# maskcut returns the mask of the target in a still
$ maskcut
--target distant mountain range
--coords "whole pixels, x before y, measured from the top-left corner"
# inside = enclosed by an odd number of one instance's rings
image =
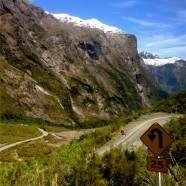
[[[173,94],[183,90],[186,90],[186,59],[181,58],[177,57],[161,58],[156,54],[148,52],[149,51],[145,51],[138,54],[143,59],[144,63],[148,66],[148,68],[152,74],[154,74],[155,77],[158,83],[161,87],[162,89],[166,91],[170,94]]]

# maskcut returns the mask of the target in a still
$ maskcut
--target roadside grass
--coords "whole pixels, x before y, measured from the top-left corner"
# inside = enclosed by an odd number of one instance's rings
[[[38,126],[39,127],[49,132],[62,132],[70,130],[64,127],[60,126],[48,126],[46,125],[44,126],[36,124],[27,124],[11,122],[5,123],[1,121],[0,124],[0,147],[2,147],[6,145],[20,141],[22,141],[36,137],[40,136],[41,134],[42,133],[38,130]],[[42,155],[45,155],[52,152],[51,151],[55,148],[46,144],[49,143],[54,144],[61,141],[50,134],[49,135],[40,140],[36,140],[32,142],[28,142],[5,150],[1,152],[0,153],[0,162],[13,162],[25,160],[35,157],[35,158]]]
[[[174,141],[166,151],[161,154],[161,157],[167,160],[168,166],[168,173],[162,173],[162,186],[166,186],[185,185],[186,181],[185,174],[186,176],[186,166],[185,168],[186,162],[185,154],[186,150],[186,135],[185,137],[186,131],[185,123],[186,121],[186,114],[181,117],[176,119],[176,118],[171,119],[170,121],[165,124],[163,128],[167,131],[166,132],[174,138]],[[151,152],[143,148],[141,148],[135,153],[137,154],[139,158],[138,162],[139,164],[139,170],[137,176],[137,180],[140,180],[140,183],[147,186],[155,185],[156,176],[155,172],[151,172],[146,169],[147,163],[146,161],[147,157],[151,157],[154,156]]]
[[[41,134],[37,127],[41,128],[48,132],[65,132],[71,130],[62,126],[50,125],[46,125],[32,124],[34,123],[29,124],[11,123],[12,122],[4,123],[0,122],[0,143],[4,144],[13,143],[27,139],[33,138],[37,136],[42,135]],[[118,130],[127,123],[139,117],[139,115],[133,113],[132,115],[127,117],[124,119],[114,121],[107,126],[103,126],[99,128],[97,128],[95,132],[91,132],[90,134],[85,134],[81,136],[79,140],[72,140],[69,151],[66,155],[67,155],[76,149],[74,146],[77,142],[77,144],[84,142],[85,141],[90,145],[86,145],[86,149],[91,150],[100,147],[111,139],[111,137],[115,135]],[[17,146],[6,150],[0,153],[0,157],[1,157],[0,161],[7,162],[16,161],[15,155],[15,151],[21,158],[36,157],[43,153],[43,154],[48,153],[56,147],[52,147],[46,144],[53,144],[58,143],[63,141],[63,139],[58,139],[50,134],[42,139],[42,143],[38,140]],[[80,128],[76,128],[76,130],[83,130]],[[83,153],[86,151],[82,149]],[[48,147],[49,151],[46,150]]]
[[[17,159],[17,162],[7,163],[7,161],[2,163],[0,167],[0,175],[1,177],[0,184],[7,186],[16,183],[15,185],[33,185],[33,186],[40,185],[80,185],[83,183],[91,185],[147,185],[145,186],[155,185],[155,173],[147,171],[146,164],[146,158],[153,154],[142,147],[137,151],[130,150],[126,151],[122,151],[114,149],[100,157],[95,154],[95,149],[103,144],[110,139],[111,136],[115,134],[116,129],[112,126],[107,126],[83,136],[78,140],[74,140],[68,145],[64,145],[63,147],[55,149],[50,149],[44,142],[44,140],[52,140],[52,135],[43,140],[43,139],[25,144],[16,149],[12,150],[12,158]],[[174,145],[170,145],[173,147],[169,149],[177,160],[177,152],[180,156],[179,165],[181,173],[176,172],[177,168],[169,160],[169,165],[174,173],[174,177],[171,173],[163,174],[162,179],[162,186],[173,186],[177,183],[184,180],[183,174],[186,170],[181,171],[184,164],[182,151],[180,151],[180,146],[179,144],[175,150]],[[184,128],[179,126],[183,126],[184,120],[180,119],[181,125],[176,125],[179,123],[172,121],[167,125],[175,126],[175,128],[170,127],[176,139],[180,141],[180,133],[184,132]],[[21,159],[26,160],[18,162]],[[6,152],[7,156],[10,152]],[[178,127],[182,130],[177,130]],[[174,178],[175,175],[176,181]]]
[[[146,157],[153,154],[142,148],[137,151],[119,151],[114,149],[102,156],[104,158],[98,157],[95,153],[95,149],[98,148],[104,144],[117,132],[118,132],[120,127],[137,118],[143,113],[132,113],[132,115],[115,121],[107,126],[101,128],[89,134],[84,135],[78,140],[74,140],[69,144],[56,149],[48,146],[45,142],[47,141],[51,142],[55,140],[51,134],[43,139],[21,145],[4,151],[0,154],[6,161],[0,165],[0,184],[5,186],[14,185],[65,185],[90,185],[146,185],[146,186],[155,185],[155,173],[147,171],[146,166]],[[175,141],[163,156],[171,161],[168,162],[173,173],[163,174],[162,179],[162,186],[173,186],[179,182],[185,182],[184,176],[186,171],[184,166],[185,164],[185,140],[185,117],[177,121],[172,120],[166,127],[168,133],[174,136]],[[59,130],[67,130],[62,127],[50,126],[45,126],[44,124],[39,126],[47,131],[56,132],[62,132]],[[179,166],[172,164],[170,157],[170,152],[172,156],[174,156],[179,165]],[[125,179],[129,180],[124,184]]]
[[[4,146],[4,145],[13,143],[40,136],[41,134],[41,132],[37,129],[40,128],[41,128],[48,132],[64,132],[70,130],[62,126],[58,126],[46,125],[42,124],[42,125],[35,123],[14,122],[4,122],[0,120],[0,146]]]
[[[4,123],[0,122],[0,144],[7,144],[14,143],[20,141],[21,141],[32,138],[37,137],[41,135],[41,133],[38,129],[38,125],[30,125],[10,123]]]
[[[36,158],[39,156],[43,156],[48,154],[51,153],[53,148],[47,145],[43,139],[41,139],[39,140],[33,141],[22,144],[15,147],[13,147],[9,149],[3,150],[5,151],[0,152],[0,161],[5,163],[6,162],[13,162],[29,160],[31,158]]]
[[[51,153],[53,148],[48,146],[42,138],[41,140],[37,140],[32,142],[27,143],[18,147],[17,149],[17,153],[19,157],[26,159],[33,157],[43,156],[48,154]]]

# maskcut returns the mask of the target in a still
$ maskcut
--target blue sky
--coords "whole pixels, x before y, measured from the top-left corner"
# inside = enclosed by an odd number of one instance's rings
[[[148,51],[156,53],[161,57],[167,57],[174,56],[186,58],[186,0],[78,0],[29,0],[34,4],[51,13],[64,13],[84,19],[88,19],[95,18],[102,22],[111,26],[114,26],[119,28],[126,32],[136,35],[138,42],[138,51],[148,50]]]

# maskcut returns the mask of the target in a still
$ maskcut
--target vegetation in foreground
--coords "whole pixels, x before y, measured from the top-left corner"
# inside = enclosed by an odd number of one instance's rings
[[[89,185],[101,185],[105,186],[118,185],[137,185],[150,186],[155,185],[155,173],[146,170],[146,158],[153,155],[145,149],[141,148],[135,151],[132,149],[125,151],[118,149],[114,149],[100,157],[96,155],[95,150],[107,142],[119,129],[123,124],[139,117],[143,113],[134,113],[130,116],[119,120],[114,120],[108,124],[109,123],[100,122],[103,127],[89,134],[83,136],[78,140],[74,140],[69,144],[57,149],[52,149],[45,144],[44,139],[39,140],[37,143],[31,143],[22,145],[14,150],[14,148],[6,150],[0,153],[0,185],[6,186],[13,185],[17,186],[24,185],[36,186],[41,185]],[[186,152],[185,135],[186,130],[185,127],[186,115],[178,120],[172,119],[165,127],[167,132],[173,136],[175,140],[169,149],[162,155],[168,160],[169,166],[169,173],[162,176],[162,186],[173,186],[178,183],[183,186],[186,182],[184,176],[186,173],[186,168],[183,166],[186,164],[185,153]],[[162,108],[157,111],[166,111],[170,106],[174,108],[175,106],[182,109],[170,109],[174,112],[182,112],[185,107],[184,104],[181,108],[180,103],[185,97],[185,91],[164,101],[158,106],[156,106],[150,111]],[[55,131],[68,130],[50,123],[44,122],[39,120],[39,126],[49,131]],[[13,118],[7,119],[3,119],[5,126],[12,126],[9,124],[15,120]],[[47,140],[53,140],[51,136],[47,136]],[[86,127],[85,124],[78,128]],[[13,123],[13,124],[18,126],[17,122]]]
[[[104,128],[104,133],[100,130],[81,137],[81,139],[72,141],[70,145],[66,145],[59,149],[52,151],[48,151],[35,157],[24,159],[25,161],[5,162],[0,165],[0,185],[8,186],[11,185],[53,185],[89,185],[131,185],[129,186],[145,185],[150,186],[155,185],[155,173],[146,170],[146,158],[153,155],[145,149],[141,148],[136,151],[131,149],[126,151],[118,150],[112,150],[100,157],[96,155],[95,148],[103,144],[112,133],[112,128],[108,126]],[[173,186],[177,183],[185,183],[184,176],[186,172],[185,166],[185,157],[186,147],[183,141],[185,141],[185,125],[186,115],[178,120],[174,119],[169,122],[166,126],[166,130],[175,138],[175,142],[171,146],[163,155],[168,160],[170,172],[162,175],[163,186]],[[19,157],[23,156],[21,152],[17,151]],[[42,146],[36,146],[37,150]]]

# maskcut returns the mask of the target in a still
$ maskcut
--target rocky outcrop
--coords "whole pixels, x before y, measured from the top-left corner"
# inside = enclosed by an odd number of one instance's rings
[[[11,73],[20,83],[9,82],[9,76],[1,76],[1,92],[3,92],[2,100],[6,107],[1,108],[1,113],[5,112],[7,108],[21,112],[29,116],[43,118],[43,119],[60,123],[71,123],[84,121],[94,117],[105,119],[112,117],[121,117],[135,110],[149,107],[153,101],[159,99],[158,92],[147,76],[140,63],[140,59],[137,52],[137,41],[135,36],[125,33],[107,34],[97,28],[75,27],[70,24],[61,22],[39,8],[32,5],[25,0],[1,0],[0,5],[0,13],[1,17],[0,22],[0,62],[4,63],[4,67],[0,71],[4,74],[11,69]],[[8,101],[10,97],[14,102]]]
[[[87,52],[90,57],[95,60],[99,60],[99,56],[101,49],[100,44],[97,42],[95,41],[94,40],[93,45],[87,43],[81,42],[79,42],[77,46]]]
[[[160,58],[157,54],[146,51],[142,51],[144,52],[140,52],[139,55],[141,58],[146,59],[160,59]]]

